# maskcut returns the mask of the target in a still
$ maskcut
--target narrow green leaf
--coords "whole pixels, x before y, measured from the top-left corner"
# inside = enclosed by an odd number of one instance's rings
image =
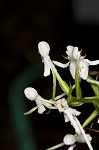
[[[64,81],[63,80],[59,74],[56,68],[52,65],[53,71],[56,77],[56,78],[58,81],[61,88],[66,94],[67,96],[69,93],[69,88],[68,84]]]

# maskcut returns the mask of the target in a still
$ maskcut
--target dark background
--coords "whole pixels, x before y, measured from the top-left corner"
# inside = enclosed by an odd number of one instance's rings
[[[13,0],[5,1],[1,0],[0,3],[0,147],[4,150],[32,150],[36,149],[43,150],[49,147],[62,142],[63,137],[68,133],[73,131],[72,127],[64,123],[63,119],[58,112],[52,110],[51,114],[47,115],[46,114],[40,115],[36,112],[35,112],[29,116],[23,116],[23,113],[33,107],[33,103],[28,101],[24,96],[23,91],[25,87],[29,86],[33,86],[39,91],[40,95],[46,98],[50,98],[52,82],[51,77],[45,78],[43,76],[43,64],[41,63],[41,59],[38,53],[38,42],[43,40],[48,42],[51,48],[50,55],[52,59],[57,60],[63,62],[67,61],[61,56],[65,54],[66,46],[70,44],[74,46],[78,46],[89,59],[92,60],[98,59],[99,41],[99,2],[96,0],[86,1],[74,0],[37,0],[35,1],[31,0],[25,1]],[[86,116],[90,115],[94,108],[90,105],[86,105],[83,109],[84,116],[80,118],[82,123]],[[96,137],[98,137],[99,135],[94,133],[96,138],[93,141],[94,149],[96,150],[99,145]],[[71,78],[72,79],[70,75],[67,70],[67,77],[66,72],[62,73],[63,77],[67,79],[67,83]],[[86,84],[86,88],[82,94],[90,95],[90,90]],[[99,70],[97,65],[94,69]],[[89,148],[85,145],[84,150]],[[78,148],[79,150],[79,143]]]

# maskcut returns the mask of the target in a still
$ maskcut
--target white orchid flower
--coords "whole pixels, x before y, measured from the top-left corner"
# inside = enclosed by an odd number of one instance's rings
[[[46,110],[45,106],[46,107],[50,109],[55,109],[55,107],[54,107],[50,104],[48,100],[43,99],[34,88],[30,87],[27,87],[24,91],[25,96],[30,100],[33,101],[35,101],[38,109],[38,113],[41,114],[45,111],[46,111]]]
[[[81,135],[77,134],[72,135],[74,134],[69,134],[65,135],[65,137],[63,138],[63,142],[52,147],[45,150],[54,150],[61,147],[65,145],[70,146],[68,149],[69,150],[73,150],[76,145],[76,142],[81,143],[86,143],[86,141],[83,135],[84,134],[79,134]],[[90,143],[92,139],[92,138],[89,134],[85,134],[85,135],[87,138]],[[91,150],[93,150],[93,148],[91,147],[88,148]]]
[[[90,150],[94,150],[93,149],[90,143],[90,142],[87,137],[84,130],[81,125],[79,121],[76,116],[80,115],[80,112],[75,109],[70,108],[68,105],[66,100],[64,99],[66,98],[61,98],[63,99],[58,100],[55,105],[56,105],[56,106],[59,111],[64,113],[65,122],[71,121],[70,122],[71,124],[75,130],[75,133],[78,135],[83,135],[84,138],[87,144],[90,149]]]
[[[67,149],[69,150],[73,150],[76,145],[75,143],[77,142],[80,143],[85,143],[86,141],[83,135],[82,134],[78,135],[79,134],[71,135],[73,134],[68,134],[63,138],[63,142],[65,145],[69,145],[71,146]],[[92,139],[92,137],[88,134],[86,134],[86,136],[89,141],[89,143]]]
[[[49,56],[50,48],[49,44],[47,42],[43,41],[42,41],[40,42],[39,42],[38,46],[39,52],[42,58],[42,60],[44,63],[44,76],[49,76],[50,75],[50,71],[51,67],[49,61],[51,61]]]
[[[56,106],[59,111],[59,112],[63,112],[64,114],[64,116],[65,122],[69,122],[69,120],[71,124],[74,128],[76,133],[80,134],[81,133],[81,129],[80,131],[78,124],[75,119],[76,116],[80,115],[80,112],[75,109],[69,107],[66,100],[64,99],[66,98],[61,98],[63,99],[58,100],[55,105],[56,105]]]
[[[68,55],[67,58],[69,61],[68,63],[64,64],[60,63],[56,61],[53,61],[54,64],[60,67],[65,68],[69,66],[70,72],[74,80],[75,78],[75,73],[77,64],[78,66],[78,74],[79,78],[84,79],[82,80],[86,80],[88,78],[89,66],[92,65],[97,65],[99,64],[99,60],[91,61],[87,59],[85,59],[85,56],[81,56],[81,51],[78,51],[78,47],[68,46],[67,45],[67,49],[66,54]]]
[[[53,88],[52,99],[56,98],[55,97],[56,89],[56,78],[53,71],[52,66],[54,66],[51,60],[49,55],[50,49],[50,47],[48,43],[44,41],[40,41],[42,42],[39,42],[38,46],[39,52],[42,58],[42,60],[44,63],[44,76],[46,77],[50,75],[50,71],[52,71],[53,79]]]

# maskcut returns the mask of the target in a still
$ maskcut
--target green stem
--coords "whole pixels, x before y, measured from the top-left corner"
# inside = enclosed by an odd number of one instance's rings
[[[94,118],[98,116],[99,113],[97,109],[95,109],[91,115],[86,119],[82,126],[83,128],[89,124]]]
[[[40,96],[35,100],[37,100],[51,104],[55,104],[55,101],[51,99],[49,100],[47,100],[43,98]]]
[[[34,107],[27,112],[24,113],[24,115],[28,115],[35,111],[37,108],[37,106]]]
[[[74,101],[73,102],[77,102],[86,103],[93,103],[94,101],[98,101],[99,99],[99,98],[97,99],[92,98],[92,99],[85,97],[87,98],[76,99],[78,98],[73,98]],[[72,103],[72,102],[71,102],[71,103]]]
[[[76,95],[79,100],[82,96],[82,93],[79,80],[78,71],[78,65],[76,65],[75,80]]]
[[[52,69],[53,81],[53,87],[52,100],[56,99],[55,98],[56,90],[56,78]]]

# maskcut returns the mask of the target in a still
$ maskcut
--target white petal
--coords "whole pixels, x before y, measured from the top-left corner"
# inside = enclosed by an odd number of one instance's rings
[[[85,80],[86,78],[87,80],[89,68],[89,64],[86,62],[82,60],[80,60],[78,65],[79,69],[79,76],[83,79]]]
[[[98,65],[99,64],[99,60],[94,60],[96,61],[92,61],[91,60],[90,65]]]
[[[43,105],[41,101],[38,100],[34,101],[36,102],[38,109],[38,113],[41,114],[47,109],[43,106]]]
[[[70,45],[68,47],[67,45],[67,49],[66,53],[71,59],[72,57],[72,52],[74,47]]]
[[[89,63],[89,65],[98,65],[99,64],[99,60],[91,61],[87,59],[84,59],[85,62]]]
[[[88,146],[90,150],[93,150],[93,148],[90,142],[91,138],[89,139],[88,140],[89,136],[87,138],[87,135],[86,135],[84,130],[81,125],[78,119],[76,118],[75,117],[76,122],[77,122],[79,127],[81,131],[81,134],[79,135],[83,135],[84,138],[86,143],[87,143]]]
[[[71,134],[68,134],[64,137],[63,142],[67,145],[71,145],[75,143],[76,141],[76,140],[75,136]]]
[[[66,114],[64,112],[64,119],[66,123],[70,121]]]
[[[77,109],[70,108],[69,107],[69,111],[75,116],[78,116],[82,113],[76,110]]]
[[[83,135],[81,134],[79,135],[77,135],[76,140],[77,138],[77,142],[81,143],[85,143],[86,141]],[[87,137],[90,142],[92,139],[92,137],[88,134],[86,134]]]
[[[73,52],[73,57],[76,61],[77,60],[80,58],[80,51],[78,51],[78,47],[74,47]]]
[[[55,65],[60,67],[63,68],[64,68],[68,67],[70,62],[69,62],[65,64],[61,63],[57,61],[52,61]]]
[[[75,114],[72,114],[69,110],[69,108],[64,111],[64,112],[67,116],[68,117],[71,124],[75,130],[75,131],[77,134],[81,134],[81,130],[80,130],[77,120],[76,122],[76,118]]]
[[[50,65],[47,58],[44,58],[44,75],[45,77],[50,75]]]
[[[38,95],[37,91],[33,88],[31,87],[27,87],[24,91],[25,96],[30,100],[31,100],[31,101],[36,99]]]
[[[51,104],[46,102],[42,102],[43,105],[50,109],[55,109],[55,107],[51,105]]]
[[[67,149],[69,150],[73,150],[76,145],[74,144],[72,145]]]
[[[76,66],[76,62],[74,61],[73,60],[70,64],[70,72],[73,78],[74,80],[75,78],[75,74]]]
[[[50,47],[48,43],[44,41],[41,41],[41,43],[40,41],[38,45],[39,53],[42,55],[40,56],[47,57],[45,56],[49,55]]]

